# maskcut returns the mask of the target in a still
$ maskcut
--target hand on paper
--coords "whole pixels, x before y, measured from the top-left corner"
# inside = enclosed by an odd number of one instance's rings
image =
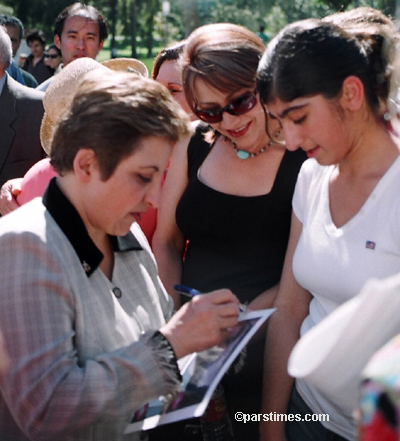
[[[160,330],[169,341],[173,347],[177,357],[180,358],[192,352],[198,352],[213,346],[221,344],[229,334],[229,328],[234,327],[238,323],[239,309],[239,301],[230,290],[222,289],[210,293],[196,296],[189,302],[182,306],[165,326],[163,326]]]

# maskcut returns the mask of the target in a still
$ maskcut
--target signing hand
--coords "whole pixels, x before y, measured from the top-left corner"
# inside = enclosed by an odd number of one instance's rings
[[[159,330],[169,340],[178,359],[190,353],[201,351],[213,346],[221,344],[225,340],[229,334],[229,329],[233,327],[238,323],[239,309],[239,301],[229,289],[221,289],[210,293],[196,296],[189,302],[182,306],[174,315],[167,324]]]

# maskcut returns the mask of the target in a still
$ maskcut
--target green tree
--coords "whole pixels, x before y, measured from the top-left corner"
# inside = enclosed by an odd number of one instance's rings
[[[287,23],[310,17],[321,17],[330,13],[358,6],[367,5],[380,9],[386,14],[396,17],[397,5],[400,5],[400,0],[170,0],[171,11],[167,18],[162,16],[162,0],[83,0],[86,4],[91,4],[101,11],[106,18],[110,29],[110,47],[118,47],[121,36],[131,48],[132,57],[137,57],[141,47],[146,50],[148,56],[152,57],[156,42],[166,43],[188,36],[195,28],[206,23],[228,21],[243,25],[254,31],[262,24],[266,26],[266,32],[272,37]],[[0,0],[8,11],[20,18],[26,29],[37,27],[45,31],[48,43],[52,41],[54,20],[61,10],[76,0]]]
[[[213,10],[210,15],[211,21],[216,23],[221,22],[229,22],[237,24],[244,26],[253,31],[257,31],[259,26],[260,19],[260,15],[258,11],[249,9],[248,7],[243,6],[239,8],[235,5],[233,3],[229,4],[221,0],[216,2],[216,6]]]

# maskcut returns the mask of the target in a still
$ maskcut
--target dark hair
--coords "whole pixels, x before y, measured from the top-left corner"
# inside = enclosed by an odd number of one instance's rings
[[[371,65],[376,73],[377,80],[375,89],[378,97],[382,102],[386,102],[390,85],[392,71],[394,67],[393,64],[398,48],[400,35],[394,22],[387,16],[380,11],[370,7],[359,7],[348,11],[336,13],[326,17],[322,20],[339,26],[356,37],[364,47],[368,55]]]
[[[27,33],[26,37],[26,41],[28,44],[35,41],[39,41],[42,46],[45,47],[46,43],[45,35],[43,31],[41,30],[35,29],[33,29]]]
[[[194,91],[194,84],[196,79],[200,78],[210,86],[224,93],[230,93],[246,87],[255,87],[256,73],[259,61],[265,49],[265,45],[257,35],[242,26],[226,23],[219,23],[202,26],[194,31],[187,39],[184,50],[181,56],[182,74],[185,95],[188,103],[193,111],[196,106]]]
[[[182,41],[170,45],[160,51],[155,58],[151,75],[152,79],[156,79],[159,73],[160,68],[165,61],[175,61],[179,59],[180,55],[183,51],[186,41],[182,39]]]
[[[329,99],[336,97],[341,90],[344,79],[352,75],[357,76],[363,83],[367,101],[374,112],[378,111],[381,99],[386,101],[389,90],[389,83],[384,74],[386,63],[376,63],[377,57],[382,58],[383,38],[371,40],[348,32],[340,27],[326,21],[314,19],[310,19],[297,22],[287,26],[272,40],[261,60],[257,75],[257,84],[261,100],[266,103],[276,98],[289,102],[299,97],[310,96],[320,94]]]
[[[53,43],[48,46],[47,51],[51,49],[55,50],[60,58],[62,55],[61,50]]]
[[[51,150],[51,163],[60,175],[73,169],[73,162],[77,152],[83,147],[92,149],[97,157],[102,179],[106,180],[111,176],[122,159],[131,154],[144,137],[158,136],[174,143],[189,134],[189,118],[165,87],[153,80],[129,73],[94,69],[83,76],[71,104],[62,115],[55,129]]]
[[[345,12],[339,12],[326,16],[321,20],[335,24],[347,30],[352,33],[357,34],[365,32],[369,25],[388,26],[392,32],[397,32],[396,26],[391,19],[380,11],[371,7],[366,7],[362,6]]]
[[[108,29],[105,17],[94,7],[90,5],[86,5],[82,3],[78,2],[65,8],[61,12],[57,17],[55,21],[54,30],[54,35],[57,35],[61,41],[61,37],[66,19],[70,17],[82,17],[93,21],[98,24],[99,28],[99,32],[100,42],[106,40],[108,36]]]
[[[4,26],[11,26],[15,27],[19,29],[19,38],[21,41],[24,35],[24,28],[22,22],[16,17],[6,14],[0,14],[0,24]]]

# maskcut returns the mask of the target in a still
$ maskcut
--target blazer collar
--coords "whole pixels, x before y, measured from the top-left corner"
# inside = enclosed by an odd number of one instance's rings
[[[53,218],[70,242],[79,258],[88,277],[97,269],[103,259],[103,255],[93,242],[90,237],[82,220],[75,208],[63,193],[58,186],[55,177],[50,182],[43,196],[43,203]],[[109,236],[114,252],[121,252],[133,250],[139,251],[143,249],[138,241],[130,231],[126,236]]]

